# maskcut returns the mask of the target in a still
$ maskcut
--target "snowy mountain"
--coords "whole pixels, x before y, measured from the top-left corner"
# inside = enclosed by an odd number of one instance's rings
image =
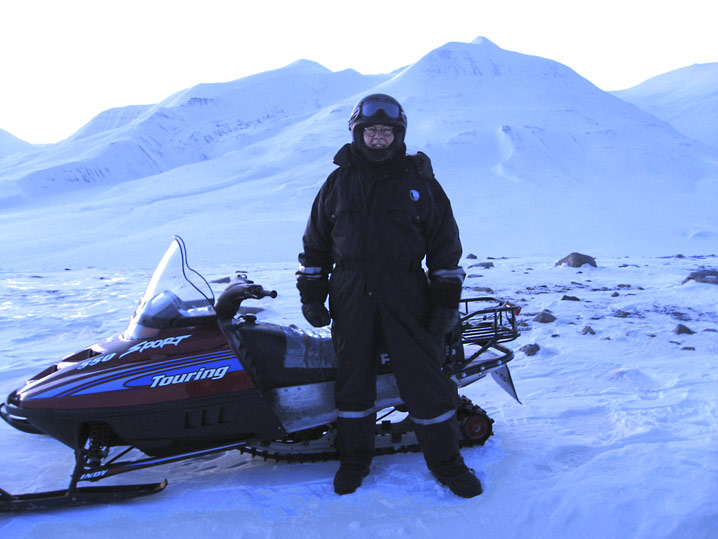
[[[100,114],[70,138],[35,154],[31,158],[10,160],[0,170],[5,184],[14,186],[0,200],[0,205],[52,195],[62,191],[80,189],[98,185],[107,186],[168,171],[181,166],[214,158],[270,136],[348,93],[359,92],[377,83],[377,77],[365,77],[352,70],[334,74],[314,62],[300,61],[279,70],[260,74],[229,83],[203,84],[180,92],[153,106],[139,106],[114,109]]]
[[[0,129],[0,160],[10,155],[28,151],[34,148],[34,145],[19,138],[4,130]]]
[[[718,63],[708,63],[689,66],[656,76],[632,88],[611,93],[632,104],[669,123],[678,130],[688,136],[718,149]]]
[[[108,251],[123,252],[127,263],[151,266],[144,249],[138,249],[138,237],[149,229],[151,246],[160,250],[172,233],[181,233],[196,246],[199,258],[214,260],[218,253],[245,261],[283,261],[295,258],[311,200],[330,171],[333,154],[350,137],[346,124],[352,105],[363,95],[377,91],[393,94],[404,104],[409,120],[407,143],[410,151],[423,150],[431,156],[436,174],[452,200],[466,250],[490,254],[562,256],[575,249],[596,254],[710,252],[718,247],[718,220],[714,209],[718,198],[718,156],[716,150],[687,137],[663,121],[595,87],[566,66],[550,60],[503,50],[483,37],[471,43],[448,43],[411,65],[387,75],[365,76],[351,70],[334,73],[309,60],[228,83],[200,85],[180,92],[158,104],[105,111],[68,140],[0,162],[0,201],[3,236],[0,258],[3,264],[93,265],[99,261],[87,258],[87,245],[96,245],[98,258]],[[656,212],[667,217],[656,222]]]

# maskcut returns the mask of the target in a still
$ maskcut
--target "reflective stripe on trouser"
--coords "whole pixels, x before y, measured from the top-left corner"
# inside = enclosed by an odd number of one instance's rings
[[[434,418],[426,419],[421,419],[410,416],[411,420],[416,424],[423,425],[430,425],[444,422],[450,419],[455,414],[455,410],[451,410]],[[376,410],[375,408],[359,411],[345,411],[337,410],[337,417],[348,419],[361,419],[375,414]]]
[[[464,460],[459,451],[458,440],[459,426],[456,418],[453,413],[448,420],[426,425],[418,423],[415,427],[415,432],[420,445],[428,468],[436,474],[444,476],[451,476],[461,471],[464,465]]]
[[[410,415],[411,420],[416,424],[426,426],[435,424],[442,423],[452,418],[456,412],[453,409],[449,411],[434,418],[426,419],[422,419],[416,418]]]

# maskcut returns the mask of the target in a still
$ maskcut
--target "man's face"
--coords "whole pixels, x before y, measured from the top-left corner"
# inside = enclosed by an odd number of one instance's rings
[[[381,149],[388,147],[394,140],[393,127],[377,124],[365,128],[363,134],[364,142],[368,148]]]

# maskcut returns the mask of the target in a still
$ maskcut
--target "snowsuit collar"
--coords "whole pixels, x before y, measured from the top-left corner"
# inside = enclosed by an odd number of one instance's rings
[[[337,166],[343,167],[351,165],[352,160],[351,157],[351,145],[352,144],[348,143],[343,146],[340,149],[336,154],[333,161]]]
[[[338,151],[334,158],[334,163],[341,167],[354,167],[360,169],[368,170],[372,171],[389,170],[396,168],[401,168],[405,158],[405,150],[394,158],[388,161],[380,163],[375,163],[365,159],[355,147],[354,143],[347,143]]]

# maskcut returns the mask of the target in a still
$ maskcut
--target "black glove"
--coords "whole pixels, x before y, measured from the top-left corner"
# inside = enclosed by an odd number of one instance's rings
[[[431,312],[427,329],[431,334],[439,336],[443,336],[451,332],[459,322],[459,318],[458,309],[454,308],[450,308],[442,305],[434,305]]]
[[[450,333],[456,328],[459,323],[458,305],[460,300],[462,288],[462,279],[458,277],[445,279],[441,278],[431,279],[429,288],[432,307],[427,328],[430,333],[439,336],[444,336]],[[459,267],[459,271],[463,272]]]
[[[331,321],[330,315],[324,304],[319,302],[311,302],[302,304],[302,312],[306,320],[314,327],[321,327],[329,325]]]
[[[329,287],[327,273],[318,268],[308,268],[300,267],[300,270],[296,272],[297,280],[296,286],[300,293],[302,304],[315,302],[323,304],[327,297],[329,291]],[[306,273],[307,269],[314,270],[310,273]]]

